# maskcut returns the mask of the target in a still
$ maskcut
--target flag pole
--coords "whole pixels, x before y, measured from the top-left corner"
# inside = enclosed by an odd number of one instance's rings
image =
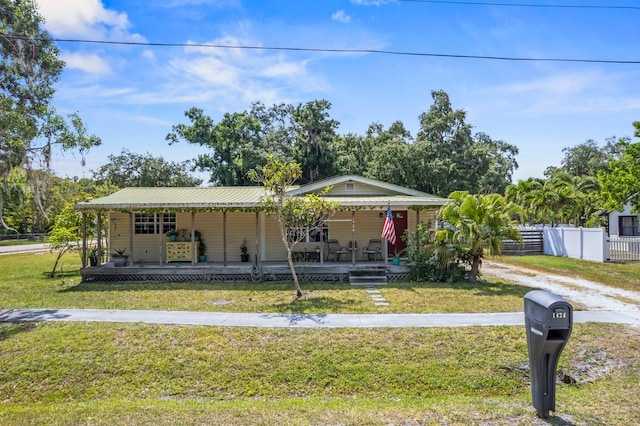
[[[395,226],[394,223],[393,216],[390,205],[390,201],[388,201],[388,205],[385,217],[385,219],[381,236],[385,240],[384,251],[384,263],[386,267],[388,260],[388,242],[395,246],[396,242]]]

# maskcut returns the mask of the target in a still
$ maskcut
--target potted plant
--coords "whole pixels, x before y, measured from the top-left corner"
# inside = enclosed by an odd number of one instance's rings
[[[178,231],[174,229],[167,231],[165,235],[168,237],[169,241],[171,241],[172,242],[176,240],[178,233]]]
[[[97,248],[94,248],[90,250],[88,257],[90,262],[90,266],[94,267],[97,266],[98,266],[98,252]]]
[[[200,241],[201,239],[201,232],[197,230],[195,230],[194,233],[194,240],[196,241]]]
[[[114,264],[114,266],[118,267],[122,267],[127,265],[128,261],[128,256],[126,253],[126,249],[118,249],[114,251],[114,252],[111,256],[111,258]]]
[[[392,261],[393,265],[400,265],[400,256],[404,253],[405,249],[401,249],[398,253],[397,248],[394,253],[394,258],[393,256]]]
[[[206,262],[207,257],[206,252],[206,244],[203,242],[205,241],[201,239],[200,238],[198,251],[199,255],[199,262]]]
[[[184,228],[177,230],[177,240],[180,241],[184,242],[187,238],[188,235],[190,234],[188,230]]]
[[[243,262],[247,262],[249,261],[249,257],[247,243],[247,239],[245,238],[242,243],[240,247],[241,253],[241,261]]]

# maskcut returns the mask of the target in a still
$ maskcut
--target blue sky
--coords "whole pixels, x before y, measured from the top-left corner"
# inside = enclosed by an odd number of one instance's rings
[[[56,156],[53,169],[61,176],[86,176],[124,148],[140,154],[148,152],[174,162],[189,159],[204,151],[188,143],[169,146],[164,138],[174,124],[187,122],[183,112],[195,105],[218,121],[224,113],[246,111],[254,101],[296,104],[322,98],[332,102],[331,116],[340,122],[339,132],[364,134],[369,124],[377,121],[386,127],[400,119],[415,137],[421,113],[429,109],[432,89],[448,92],[454,108],[467,110],[467,121],[474,129],[517,146],[520,152],[514,180],[542,176],[546,166],[559,165],[563,149],[593,139],[603,144],[606,138],[633,135],[632,122],[640,120],[640,64],[623,64],[511,61],[358,53],[311,52],[183,47],[132,46],[59,42],[66,67],[58,84],[54,105],[61,114],[79,111],[90,131],[102,138],[103,145],[89,153],[85,168],[70,154]],[[640,61],[640,9],[542,8],[474,5],[427,2],[356,0],[253,1],[231,0],[37,0],[51,36],[61,39],[335,49],[363,49],[423,53],[531,58],[555,58]],[[640,7],[639,1],[623,0],[528,1],[496,0],[492,3],[529,3],[557,5],[611,5]]]

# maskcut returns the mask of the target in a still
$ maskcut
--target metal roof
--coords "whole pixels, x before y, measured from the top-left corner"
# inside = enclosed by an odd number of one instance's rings
[[[345,182],[357,182],[380,188],[385,190],[392,194],[402,194],[417,197],[426,197],[439,198],[427,193],[401,186],[373,179],[355,175],[346,175],[323,179],[318,181],[312,182],[290,190],[289,194],[294,195],[298,195],[315,191],[320,190],[328,186],[333,186]]]
[[[173,208],[196,208],[255,207],[259,200],[264,194],[264,190],[260,187],[217,187],[197,188],[177,187],[163,188],[135,187],[125,188],[108,196],[92,200],[87,200],[74,205],[78,209],[118,209]]]
[[[174,209],[214,209],[253,208],[257,207],[260,200],[265,194],[263,187],[252,186],[242,187],[220,187],[192,188],[182,187],[160,188],[139,187],[125,188],[111,195],[96,199],[90,199],[76,204],[74,208],[82,210],[115,210]],[[423,196],[414,196],[406,194],[390,193],[388,195],[348,196],[326,196],[325,198],[339,203],[345,207],[366,207],[371,208],[386,207],[388,203],[392,206],[442,206],[447,200],[443,198],[424,193],[419,193]],[[300,195],[304,194],[296,191]]]

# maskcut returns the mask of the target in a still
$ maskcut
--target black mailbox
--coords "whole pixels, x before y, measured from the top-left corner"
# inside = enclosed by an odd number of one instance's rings
[[[548,416],[549,411],[555,411],[556,370],[559,357],[571,334],[573,319],[573,308],[565,299],[558,295],[543,290],[535,290],[527,293],[524,297],[525,324],[531,375],[531,388],[533,405],[541,416]]]

